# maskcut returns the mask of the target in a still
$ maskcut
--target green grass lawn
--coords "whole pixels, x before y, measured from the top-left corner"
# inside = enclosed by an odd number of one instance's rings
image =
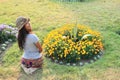
[[[52,30],[56,28],[60,27],[65,24],[74,23],[78,22],[76,23],[83,24],[89,26],[94,30],[96,30],[100,32],[103,37],[104,41],[104,54],[100,59],[95,62],[91,64],[86,65],[82,67],[78,66],[70,66],[60,65],[52,62],[48,59],[44,57],[44,62],[43,69],[36,72],[36,74],[32,75],[27,75],[21,70],[20,65],[20,59],[23,52],[21,52],[18,48],[17,42],[14,43],[5,53],[3,58],[3,62],[0,66],[0,80],[16,80],[19,76],[20,80],[35,80],[35,78],[39,78],[36,80],[120,80],[120,35],[116,34],[116,30],[120,32],[120,0],[94,0],[83,2],[77,2],[79,3],[71,2],[61,2],[53,0],[0,0],[0,24],[4,23],[7,24],[15,24],[16,18],[19,16],[23,16],[30,17],[33,30],[37,34],[40,39],[42,43],[45,36]]]

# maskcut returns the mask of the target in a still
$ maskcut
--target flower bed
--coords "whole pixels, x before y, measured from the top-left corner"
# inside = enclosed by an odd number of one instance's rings
[[[16,37],[15,36],[17,32],[17,29],[12,27],[13,26],[2,24],[0,24],[0,54],[4,51],[5,51],[7,46],[8,46],[9,43],[16,41]]]
[[[62,27],[57,29],[50,32],[44,40],[44,44],[43,46],[45,50],[46,56],[50,58],[56,62],[59,62],[61,64],[65,63],[66,64],[71,64],[76,65],[73,63],[80,63],[80,65],[82,65],[81,61],[84,61],[89,60],[89,62],[94,62],[90,60],[94,59],[95,60],[100,57],[101,51],[103,50],[103,46],[100,34],[99,32],[94,31],[87,27],[82,25],[68,24]]]

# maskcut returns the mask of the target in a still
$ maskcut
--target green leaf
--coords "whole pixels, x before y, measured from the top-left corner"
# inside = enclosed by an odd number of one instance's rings
[[[86,38],[87,37],[92,36],[94,36],[90,34],[87,34],[83,35],[84,36],[80,39],[82,40]]]

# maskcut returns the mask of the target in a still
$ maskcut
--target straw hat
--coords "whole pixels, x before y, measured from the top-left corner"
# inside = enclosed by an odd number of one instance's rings
[[[19,29],[17,30],[21,30],[26,23],[30,21],[30,20],[31,19],[27,18],[21,16],[17,18],[16,23],[16,27]]]

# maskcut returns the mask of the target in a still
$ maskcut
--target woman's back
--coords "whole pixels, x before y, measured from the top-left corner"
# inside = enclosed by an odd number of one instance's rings
[[[41,57],[41,53],[40,55],[39,50],[35,45],[35,43],[39,41],[38,37],[34,34],[28,34],[26,37],[24,47],[24,51],[23,58],[30,59],[36,59]]]

